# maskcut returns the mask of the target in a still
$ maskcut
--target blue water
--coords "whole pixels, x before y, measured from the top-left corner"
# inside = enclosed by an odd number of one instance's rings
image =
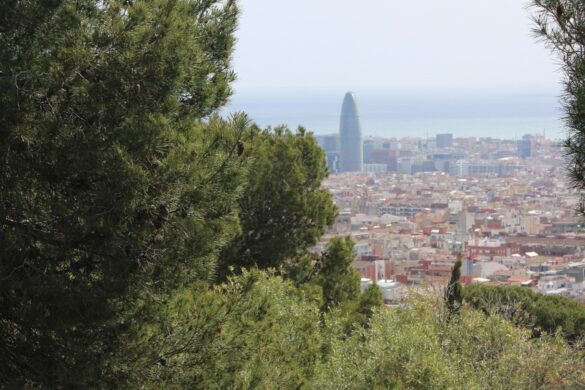
[[[386,94],[381,92],[357,93],[363,131],[365,136],[378,136],[390,138],[415,137],[425,137],[448,132],[460,137],[490,137],[506,139],[516,139],[525,134],[546,134],[548,139],[564,138],[566,134],[562,121],[562,114],[558,96],[553,93],[500,93],[492,91],[488,93],[459,93],[455,92],[441,93],[402,93]],[[291,91],[280,92],[260,91],[235,92],[229,105],[224,109],[224,113],[243,111],[262,127],[285,124],[292,128],[302,125],[316,134],[334,133],[338,131],[340,111],[343,93]]]

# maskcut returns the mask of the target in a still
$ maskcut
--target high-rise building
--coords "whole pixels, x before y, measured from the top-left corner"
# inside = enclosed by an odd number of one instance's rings
[[[371,140],[365,140],[363,144],[363,164],[368,164],[372,162],[370,160],[372,151],[377,147],[377,142],[373,140],[369,139]]]
[[[329,134],[327,135],[316,135],[315,137],[317,142],[325,152],[339,152],[339,134]]]
[[[355,95],[351,92],[347,92],[343,101],[340,118],[340,126],[339,130],[340,138],[340,172],[347,172],[362,171],[363,167],[363,142],[362,131],[360,123],[358,110]]]
[[[338,173],[339,169],[339,134],[332,134],[328,135],[319,135],[315,136],[318,143],[324,151],[325,151],[329,168],[329,172],[333,174]]]
[[[439,148],[444,148],[451,147],[453,144],[453,135],[449,133],[445,133],[447,134],[437,134],[436,137],[436,147]]]
[[[371,151],[370,164],[382,164],[386,165],[387,171],[392,172],[397,171],[398,167],[397,152],[394,150],[383,148],[378,148]]]
[[[517,152],[519,157],[523,158],[527,158],[534,157],[534,149],[535,143],[534,138],[530,135],[524,135],[522,139],[522,140],[517,141]]]

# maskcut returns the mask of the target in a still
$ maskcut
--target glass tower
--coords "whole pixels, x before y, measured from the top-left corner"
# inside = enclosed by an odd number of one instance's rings
[[[359,116],[355,95],[351,92],[346,92],[342,106],[340,118],[340,126],[339,130],[340,136],[340,155],[339,168],[340,172],[351,172],[362,171],[363,167],[363,142],[362,131],[360,123]]]

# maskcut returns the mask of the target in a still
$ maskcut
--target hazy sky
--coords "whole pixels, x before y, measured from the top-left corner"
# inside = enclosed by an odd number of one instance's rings
[[[535,40],[531,32],[530,11],[525,0],[310,0],[239,0],[242,11],[233,66],[238,74],[235,91],[292,89],[299,90],[360,90],[369,89],[394,90],[423,89],[506,90],[512,92],[554,92],[558,90],[560,77],[555,59],[543,45]]]

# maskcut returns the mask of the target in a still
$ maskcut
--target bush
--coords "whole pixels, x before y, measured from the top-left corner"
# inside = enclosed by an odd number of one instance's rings
[[[346,340],[338,339],[331,342],[329,358],[318,368],[317,387],[335,389],[386,388],[457,388],[476,389],[489,388],[508,389],[531,388],[574,388],[585,382],[583,358],[566,345],[560,336],[548,336],[533,341],[529,331],[516,327],[510,322],[499,316],[486,317],[473,308],[463,307],[457,320],[448,321],[448,315],[441,301],[434,297],[420,297],[410,307],[386,309],[375,314],[369,328],[355,333]]]

